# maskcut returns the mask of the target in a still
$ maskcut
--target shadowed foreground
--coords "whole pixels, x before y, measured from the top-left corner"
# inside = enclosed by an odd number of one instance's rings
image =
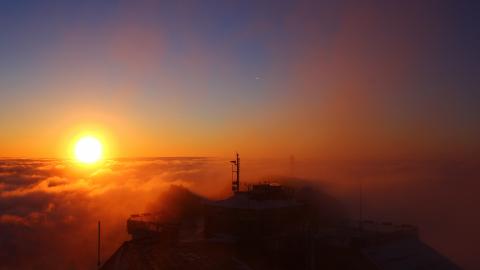
[[[330,212],[324,211],[325,205],[318,205],[323,194],[308,188],[295,191],[280,185],[264,184],[251,185],[247,191],[236,191],[233,196],[224,200],[214,201],[204,200],[182,188],[174,187],[170,191],[171,204],[179,206],[176,212],[134,215],[127,221],[127,230],[132,236],[132,240],[124,242],[120,247],[103,266],[101,270],[136,269],[278,269],[350,269],[354,270],[425,269],[455,270],[460,268],[421,241],[416,227],[411,225],[396,225],[389,223],[379,223],[372,221],[352,222],[343,218],[341,212],[336,211]],[[187,209],[179,212],[180,208]]]

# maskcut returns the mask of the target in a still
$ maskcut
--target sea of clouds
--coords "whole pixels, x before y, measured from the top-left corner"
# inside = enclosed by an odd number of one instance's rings
[[[126,229],[126,220],[130,215],[160,208],[159,199],[172,186],[182,186],[201,196],[213,199],[228,196],[230,192],[231,170],[228,160],[209,158],[144,158],[108,160],[94,166],[80,166],[73,161],[52,159],[0,159],[0,269],[92,269],[96,266],[97,223],[100,219],[102,226],[102,259],[106,260],[122,242],[129,239]],[[294,175],[303,182],[317,185],[340,200],[353,218],[357,218],[360,181],[363,191],[364,219],[414,224],[419,226],[422,239],[466,269],[474,269],[480,265],[479,257],[475,255],[480,238],[480,216],[476,208],[480,202],[476,192],[480,187],[479,162],[437,161],[410,161],[328,162],[299,160],[293,164],[286,160],[245,160],[242,164],[242,179],[252,182]]]

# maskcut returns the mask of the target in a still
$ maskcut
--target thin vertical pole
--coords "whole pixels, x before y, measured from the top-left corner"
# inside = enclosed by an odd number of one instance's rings
[[[100,255],[101,257],[100,250],[100,244],[101,244],[100,240],[101,226],[100,221],[98,221],[98,241],[97,245],[98,249],[97,250],[97,254],[98,258],[97,263],[98,268],[100,268],[101,262]]]
[[[237,187],[238,185],[237,191],[241,190],[240,189],[240,160],[238,152],[236,153],[237,169]]]
[[[359,201],[359,226],[360,230],[363,230],[363,182],[361,177],[360,176],[359,183]]]

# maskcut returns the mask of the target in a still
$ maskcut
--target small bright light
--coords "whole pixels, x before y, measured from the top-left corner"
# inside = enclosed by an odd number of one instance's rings
[[[81,162],[86,163],[93,163],[97,161],[101,158],[102,152],[102,146],[99,140],[93,137],[87,136],[89,137],[84,137],[82,138],[76,143],[75,148],[75,155],[77,159]]]

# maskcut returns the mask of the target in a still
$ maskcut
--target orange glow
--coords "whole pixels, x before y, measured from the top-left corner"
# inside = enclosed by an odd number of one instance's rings
[[[99,140],[94,137],[90,136],[86,136],[77,141],[75,148],[75,156],[77,160],[83,163],[87,163],[89,164],[94,163],[98,161],[102,158],[102,145]]]

